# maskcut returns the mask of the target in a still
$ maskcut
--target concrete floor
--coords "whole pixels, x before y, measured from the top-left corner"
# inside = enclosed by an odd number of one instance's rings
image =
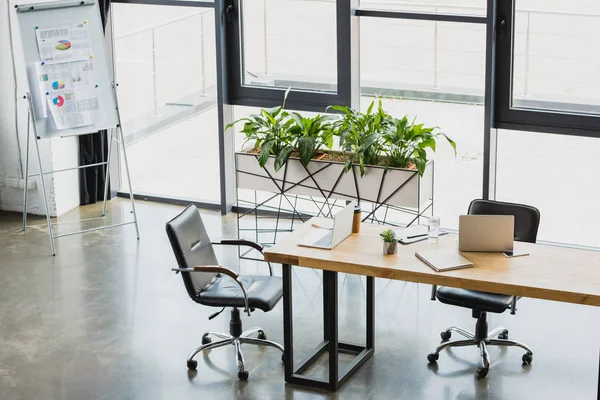
[[[132,226],[57,239],[57,257],[50,256],[44,219],[31,217],[28,232],[20,233],[20,214],[0,214],[0,399],[214,399],[436,399],[596,399],[598,372],[600,309],[523,298],[517,315],[490,315],[490,326],[508,325],[511,337],[531,345],[535,353],[532,366],[521,367],[522,350],[491,348],[492,366],[488,378],[479,381],[473,377],[478,361],[478,349],[464,348],[443,352],[437,366],[428,366],[426,356],[439,341],[439,331],[450,325],[459,325],[472,330],[474,323],[469,311],[429,301],[430,286],[376,279],[376,354],[336,393],[313,391],[284,384],[281,359],[276,349],[243,346],[250,377],[248,383],[237,380],[233,347],[216,349],[198,358],[198,372],[189,373],[184,363],[188,353],[200,344],[202,333],[208,329],[227,332],[229,316],[225,313],[210,322],[206,317],[216,310],[197,305],[188,298],[180,278],[169,270],[175,264],[163,225],[183,207],[141,202],[137,203],[141,236],[138,242]],[[320,341],[322,288],[320,271],[294,268],[295,351],[298,359]],[[364,277],[340,275],[340,340],[364,341]],[[259,311],[244,319],[245,327],[262,326],[271,340],[282,342],[282,302],[270,314]],[[216,213],[202,212],[212,239],[235,236],[236,216],[222,217]],[[84,216],[83,228],[108,222],[95,218],[101,208],[88,205],[61,218],[59,233],[77,229],[80,224],[67,222]],[[107,220],[115,222],[131,217],[127,200],[113,199]],[[265,265],[244,261],[241,266],[243,273],[268,273]],[[238,268],[235,251],[222,254],[223,264]],[[323,373],[324,364],[313,368],[313,374]]]

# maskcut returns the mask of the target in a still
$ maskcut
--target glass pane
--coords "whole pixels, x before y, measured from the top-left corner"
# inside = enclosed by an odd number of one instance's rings
[[[600,215],[597,208],[600,203],[600,188],[597,177],[600,166],[597,156],[600,152],[600,141],[594,138],[590,138],[516,131],[500,130],[498,134],[497,163],[497,199],[507,201],[527,204],[538,208],[542,216],[537,240],[600,247],[600,236],[598,232],[600,225]]]
[[[362,8],[397,11],[410,12],[432,13],[482,16],[486,15],[486,8],[487,4],[486,0],[454,0],[450,1],[438,0],[421,0],[417,2],[402,0],[360,0],[360,5]]]
[[[363,111],[377,97],[383,97],[384,109],[397,118],[404,116],[430,127],[437,126],[457,143],[457,157],[443,138],[439,138],[436,153],[430,152],[429,157],[435,162],[434,191],[434,214],[441,216],[441,226],[450,229],[458,229],[458,215],[466,213],[470,201],[482,195],[484,109],[483,105],[485,62],[485,27],[471,24],[443,23],[428,21],[410,21],[372,18],[362,18],[361,23],[361,87]]]
[[[600,45],[600,32],[597,27],[600,22],[600,3],[580,0],[566,2],[562,1],[550,1],[516,0],[513,72],[513,107],[596,114],[600,114],[600,54],[597,50]]]
[[[217,103],[216,96],[216,62],[213,9],[127,4],[115,3],[113,7],[116,75],[120,85],[118,90],[119,102],[134,192],[173,198],[183,198],[216,202],[220,201],[220,182],[218,173],[202,173],[202,171],[218,171],[219,165]],[[122,170],[122,191],[128,190],[124,166]]]
[[[484,94],[485,80],[485,26],[481,25],[423,21],[414,21],[395,19],[361,18],[361,81],[363,93],[407,97],[420,99],[427,98],[445,99],[464,102],[474,102],[473,94],[481,102]]]
[[[315,91],[337,92],[336,5],[335,1],[301,0],[253,0],[242,2],[243,10],[242,32],[243,60],[242,83],[247,86],[291,88]]]

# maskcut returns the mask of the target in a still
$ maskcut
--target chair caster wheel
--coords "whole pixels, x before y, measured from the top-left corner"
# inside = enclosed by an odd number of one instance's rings
[[[238,372],[238,378],[243,381],[247,381],[249,376],[249,372],[248,371],[244,371],[242,372]]]
[[[483,378],[486,377],[489,371],[489,368],[485,368],[481,366],[479,368],[478,366],[476,373],[479,378]]]
[[[527,353],[522,356],[523,365],[530,365],[532,361],[533,357],[533,355],[529,353]]]
[[[201,341],[202,345],[208,344],[212,342],[212,339],[207,335],[209,334],[204,334]]]
[[[502,331],[498,336],[498,339],[506,340],[510,337],[508,335],[508,330],[506,330]]]
[[[429,354],[428,354],[427,358],[430,364],[431,363],[435,363],[439,358],[439,354],[433,353]]]
[[[187,368],[190,370],[196,370],[197,366],[197,361],[195,360],[188,360],[187,363]]]
[[[440,333],[440,336],[443,341],[447,341],[451,338],[452,334],[451,331],[444,331]]]
[[[258,332],[257,338],[262,340],[266,340],[267,338],[267,337],[264,331],[260,330]]]

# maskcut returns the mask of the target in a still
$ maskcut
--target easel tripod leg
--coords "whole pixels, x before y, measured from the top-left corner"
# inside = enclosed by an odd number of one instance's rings
[[[104,194],[103,209],[102,216],[106,215],[107,200],[108,194],[108,190],[110,178],[110,169],[112,150],[113,143],[113,139],[112,132],[107,131],[107,137],[109,142],[108,153],[106,168]]]
[[[26,143],[26,150],[24,178],[25,182],[24,187],[23,214],[23,231],[27,230],[26,229],[27,223],[27,214],[28,192],[29,165],[29,158],[30,136],[30,128],[31,116],[28,112],[27,128]]]
[[[117,106],[117,114],[118,124],[117,128],[119,136],[120,145],[123,156],[129,188],[130,198],[136,231],[137,238],[139,241],[139,230],[137,216],[135,207],[134,198],[131,182],[130,174],[125,146],[125,142],[123,133],[122,129],[122,125],[119,108]],[[115,101],[118,105],[118,99],[116,91],[117,84],[113,81],[113,93]]]
[[[124,136],[121,129],[121,125],[119,122],[118,132],[119,130],[119,138],[121,143],[124,161],[127,177],[130,195],[130,200],[133,214],[137,237],[139,240],[139,232],[137,216],[136,212],[133,192],[131,182],[130,174],[125,146]],[[120,122],[120,116],[119,119]]]
[[[46,190],[44,175],[42,168],[42,164],[41,159],[37,137],[36,136],[35,142],[38,161],[40,174],[41,183],[45,209],[46,214],[49,233],[50,243],[52,255],[56,254],[55,248],[53,231],[50,217],[49,212]]]

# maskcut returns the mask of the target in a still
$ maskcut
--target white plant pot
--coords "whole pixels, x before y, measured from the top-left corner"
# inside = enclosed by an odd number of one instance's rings
[[[263,168],[258,165],[258,155],[242,152],[236,152],[236,166],[237,188],[261,191],[346,200],[356,199],[379,204],[417,209],[421,209],[432,201],[434,168],[433,161],[428,162],[423,176],[419,176],[418,170],[395,168],[386,168],[379,166],[365,166],[365,174],[361,178],[359,166],[355,165],[352,170],[344,173],[344,163],[331,161],[313,160],[305,167],[297,158],[290,158],[285,166],[276,172],[274,168],[274,156],[271,156]]]

